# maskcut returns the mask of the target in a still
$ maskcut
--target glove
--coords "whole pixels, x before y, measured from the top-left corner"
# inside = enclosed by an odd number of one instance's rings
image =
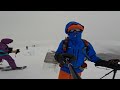
[[[109,62],[104,60],[97,60],[99,61],[95,62],[95,66],[103,66],[107,67],[109,64]]]
[[[15,54],[19,53],[20,51],[20,49],[17,49]]]
[[[13,48],[9,47],[8,48],[8,53],[12,53]]]
[[[54,57],[57,62],[63,65],[68,63],[69,62],[74,61],[72,60],[76,60],[76,57],[70,54],[64,53],[62,54],[55,54],[55,56]]]
[[[64,64],[66,63],[64,61],[65,59],[62,54],[55,54],[55,56],[54,57],[57,62],[63,65]]]
[[[108,61],[110,64],[118,64],[119,61],[120,63],[120,60],[118,59],[112,59]]]
[[[119,60],[117,59],[112,59],[108,61],[102,60],[97,60],[99,61],[95,62],[95,66],[101,66],[114,69],[120,70],[120,65],[118,64]]]

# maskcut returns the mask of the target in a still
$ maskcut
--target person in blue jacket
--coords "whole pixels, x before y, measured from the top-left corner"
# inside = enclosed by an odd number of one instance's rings
[[[90,42],[88,42],[87,49],[88,50],[84,49],[85,45],[85,44],[82,38],[82,34],[84,30],[84,26],[77,22],[73,21],[72,21],[68,23],[65,28],[65,32],[68,36],[69,40],[66,52],[64,52],[63,47],[63,39],[60,43],[55,53],[55,56],[54,56],[56,60],[60,63],[62,61],[59,61],[64,59],[59,58],[60,54],[67,53],[75,56],[76,58],[76,60],[71,61],[72,66],[73,66],[75,71],[77,72],[80,77],[81,75],[81,73],[85,70],[81,67],[84,66],[85,62],[85,58],[86,58],[92,62],[96,63],[97,62],[102,61],[97,55],[96,57],[96,53],[93,47]],[[65,63],[66,64],[62,64],[61,63],[60,68],[61,66],[59,74],[58,79],[73,79],[73,78],[70,73],[70,71],[67,64]],[[103,61],[102,64],[104,63]]]

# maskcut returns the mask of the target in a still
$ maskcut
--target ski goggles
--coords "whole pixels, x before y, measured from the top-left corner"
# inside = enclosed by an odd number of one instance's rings
[[[67,29],[67,33],[68,32],[74,29],[80,29],[78,30],[82,31],[84,30],[84,26],[77,24],[78,25],[74,24],[76,25],[72,25]]]
[[[77,29],[73,29],[68,31],[71,33],[74,32],[81,32],[83,30]]]

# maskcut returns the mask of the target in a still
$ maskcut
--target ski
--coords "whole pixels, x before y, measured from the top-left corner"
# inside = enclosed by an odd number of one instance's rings
[[[12,67],[6,66],[8,67],[4,67],[0,70],[3,71],[9,71],[18,70],[22,70],[28,67],[26,66],[18,67],[15,69],[10,68]]]
[[[9,66],[5,66],[7,67],[0,67],[0,69],[9,68],[11,67]]]

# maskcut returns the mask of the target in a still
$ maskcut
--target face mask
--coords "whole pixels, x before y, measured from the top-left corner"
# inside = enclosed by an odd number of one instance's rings
[[[69,38],[73,40],[77,40],[78,38],[78,40],[82,38],[81,37],[82,32],[78,31],[79,32],[76,31],[74,32],[69,32],[68,34]]]

